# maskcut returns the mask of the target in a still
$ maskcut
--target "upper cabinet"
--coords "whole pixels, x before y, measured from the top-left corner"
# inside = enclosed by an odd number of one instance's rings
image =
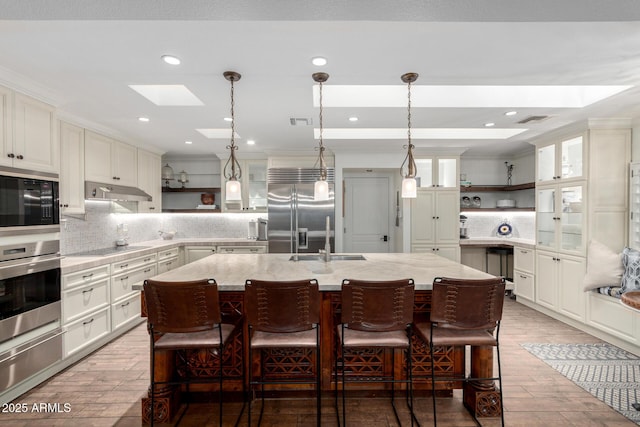
[[[585,161],[585,150],[584,135],[579,135],[574,137],[541,145],[537,145],[536,154],[536,182],[541,183],[572,179],[583,179],[585,172],[582,167]]]
[[[263,212],[267,211],[267,160],[242,160],[239,161],[242,172],[241,180],[242,196],[242,201],[225,202],[225,187],[226,179],[221,182],[222,199],[221,203],[223,212],[237,212],[242,211]],[[224,158],[221,162],[221,170],[224,171],[224,164],[228,161]]]
[[[152,202],[138,202],[138,212],[158,213],[162,212],[161,170],[161,156],[139,149],[137,151],[137,184],[140,189],[152,196]]]
[[[19,93],[0,87],[0,165],[8,166],[33,171],[59,173],[59,144],[57,136],[57,126],[54,107]]]
[[[90,131],[86,131],[85,136],[85,176],[87,181],[94,181],[102,183],[122,185],[127,186],[137,186],[137,148]]]
[[[440,189],[457,189],[458,185],[459,169],[459,157],[455,156],[437,156],[435,157],[423,157],[415,159],[417,167],[416,179],[419,179],[418,187],[424,188],[428,187]]]
[[[84,144],[84,129],[64,122],[60,122],[61,167],[60,170],[60,212],[63,214],[83,214],[85,210],[84,187],[84,163],[85,159]]]

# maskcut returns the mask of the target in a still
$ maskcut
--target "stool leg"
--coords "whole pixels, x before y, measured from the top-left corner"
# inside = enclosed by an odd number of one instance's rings
[[[437,426],[436,409],[436,397],[435,378],[435,374],[434,351],[434,347],[432,337],[430,337],[429,348],[430,346],[430,356],[431,370],[432,392],[433,413],[434,421],[434,426]]]
[[[155,350],[153,332],[154,331],[150,330],[151,343],[151,396],[150,419],[150,426],[154,426],[154,417],[155,395]]]
[[[321,357],[319,349],[319,324],[316,327],[316,388],[316,394],[317,418],[317,427],[321,427],[321,378],[320,357]]]

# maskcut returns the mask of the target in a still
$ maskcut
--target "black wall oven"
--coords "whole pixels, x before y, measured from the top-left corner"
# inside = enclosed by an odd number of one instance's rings
[[[59,226],[59,185],[57,181],[35,176],[13,176],[0,174],[0,227]]]

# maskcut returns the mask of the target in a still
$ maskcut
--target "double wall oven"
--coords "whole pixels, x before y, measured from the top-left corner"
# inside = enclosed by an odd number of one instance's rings
[[[0,372],[4,372],[0,379],[0,391],[8,389],[62,359],[60,240],[58,176],[39,175],[0,167]]]

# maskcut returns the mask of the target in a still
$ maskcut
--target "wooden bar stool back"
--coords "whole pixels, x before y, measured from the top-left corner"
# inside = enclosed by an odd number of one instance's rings
[[[166,350],[213,349],[218,352],[219,368],[219,377],[213,381],[218,381],[219,425],[222,426],[223,395],[222,391],[223,379],[222,354],[234,331],[236,326],[222,323],[222,319],[216,281],[212,279],[182,282],[165,282],[148,279],[144,283],[144,295],[146,304],[150,337],[151,357],[151,393],[150,424],[153,425],[154,421],[156,386],[165,385],[187,384],[187,393],[189,383],[202,382],[212,383],[212,379],[189,378],[189,368],[185,369],[186,378],[167,381],[155,381],[155,352]]]
[[[466,377],[463,381],[499,381],[499,399],[501,422],[504,427],[504,412],[502,394],[502,382],[499,343],[499,332],[503,309],[505,286],[505,280],[501,276],[496,278],[471,280],[450,278],[436,278],[433,284],[430,319],[430,323],[421,323],[416,325],[416,333],[429,345],[431,357],[431,372],[434,426],[437,425],[436,410],[435,381],[459,381],[461,378],[445,378],[438,376],[436,380],[434,365],[434,348],[442,346],[490,346],[496,348],[498,372],[498,377],[480,378]],[[471,410],[476,422],[475,411]]]
[[[414,281],[410,279],[390,281],[368,281],[347,279],[342,282],[341,300],[342,308],[341,322],[337,327],[337,333],[339,338],[340,358],[342,362],[341,376],[342,388],[342,423],[346,426],[346,409],[345,390],[347,382],[379,382],[391,384],[391,402],[399,426],[401,422],[394,403],[396,383],[404,383],[406,387],[406,401],[410,410],[411,426],[414,422],[413,405],[412,350],[411,342],[414,300]],[[348,375],[345,357],[345,351],[372,349],[392,349],[392,361],[387,373],[376,373],[372,375],[357,372],[357,368],[352,368]],[[405,355],[406,377],[402,379],[395,376],[395,349],[403,349]],[[340,412],[338,408],[338,355],[335,356],[335,398],[336,414],[340,425]]]
[[[261,424],[264,408],[265,384],[314,384],[316,394],[316,422],[320,427],[321,419],[321,407],[320,334],[319,330],[320,316],[320,294],[317,280],[311,280],[280,281],[247,280],[245,284],[245,310],[249,331],[248,336],[249,358],[249,379],[250,391],[248,411],[248,425],[251,426],[251,406],[254,386],[260,386],[262,404],[258,424]],[[300,354],[299,349],[312,349],[316,364],[296,364],[302,368],[291,371],[291,367],[267,365],[268,352],[276,350],[282,355],[290,355],[294,357],[309,357]],[[258,352],[258,366],[253,366],[254,351]],[[257,369],[259,374],[254,374]]]

